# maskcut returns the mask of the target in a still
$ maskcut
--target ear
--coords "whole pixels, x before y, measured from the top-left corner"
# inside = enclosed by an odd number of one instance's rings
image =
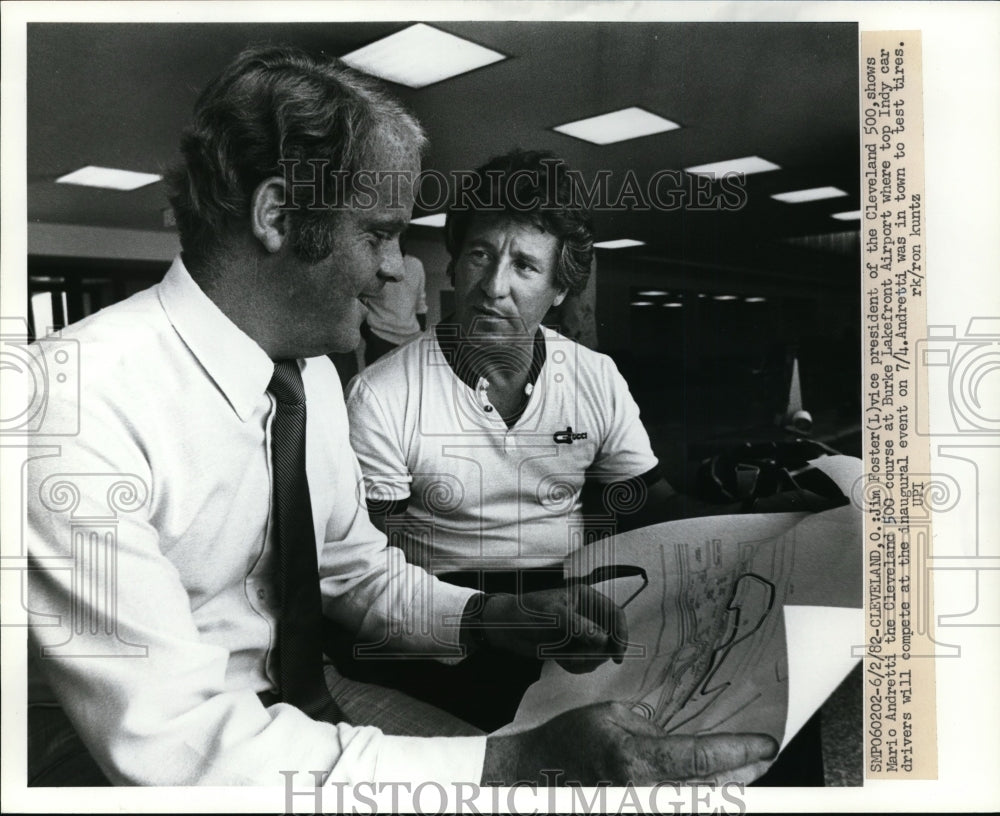
[[[276,253],[281,249],[288,237],[289,225],[289,214],[285,207],[287,203],[285,181],[279,177],[271,177],[261,182],[255,190],[251,200],[251,227],[254,235],[269,253]]]
[[[553,302],[552,307],[556,307],[560,306],[565,299],[568,293],[568,289],[562,289],[556,296]]]

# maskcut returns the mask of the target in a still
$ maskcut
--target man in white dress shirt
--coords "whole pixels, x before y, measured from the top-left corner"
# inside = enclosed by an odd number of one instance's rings
[[[183,165],[175,176],[173,200],[183,251],[160,284],[67,329],[63,338],[80,348],[80,402],[53,391],[47,407],[53,423],[77,414],[80,433],[70,437],[38,437],[28,468],[28,539],[30,556],[29,785],[281,785],[284,771],[323,772],[325,782],[540,782],[542,769],[556,769],[585,784],[751,778],[777,748],[766,736],[670,737],[616,703],[578,709],[526,733],[489,738],[400,695],[374,690],[388,712],[370,704],[371,694],[325,665],[325,682],[336,716],[311,716],[287,701],[280,670],[282,581],[273,499],[277,494],[275,371],[290,367],[308,406],[303,456],[323,613],[352,638],[453,660],[478,647],[528,654],[575,628],[567,648],[620,660],[624,615],[595,593],[540,593],[520,600],[446,585],[406,562],[373,526],[355,492],[362,475],[348,444],[345,407],[335,372],[324,354],[357,346],[364,299],[400,273],[399,237],[411,217],[412,188],[424,139],[418,123],[370,82],[333,62],[279,47],[244,51],[202,94],[182,143]],[[373,167],[383,172],[366,202],[352,183]],[[525,627],[527,608],[553,613],[556,627]],[[316,190],[326,181],[345,184],[340,190]],[[329,176],[310,176],[325,161]]]

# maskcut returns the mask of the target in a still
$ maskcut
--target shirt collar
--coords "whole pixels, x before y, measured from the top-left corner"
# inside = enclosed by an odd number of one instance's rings
[[[456,324],[438,323],[434,329],[436,339],[444,357],[458,378],[470,388],[475,390],[482,374],[470,365],[458,365],[459,357],[458,352],[460,331]],[[529,365],[527,384],[534,386],[546,360],[547,351],[543,332],[540,325],[536,330],[533,340],[531,361]]]
[[[163,309],[178,335],[215,383],[242,421],[248,420],[266,391],[272,375],[274,364],[263,349],[228,318],[194,280],[178,255],[174,260],[165,277],[158,287],[158,296]]]

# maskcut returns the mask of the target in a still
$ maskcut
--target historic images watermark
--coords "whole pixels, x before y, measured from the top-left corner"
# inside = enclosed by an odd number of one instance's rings
[[[17,437],[50,436],[61,437],[76,435],[79,431],[80,365],[80,349],[77,341],[53,335],[41,337],[35,342],[29,343],[27,323],[22,317],[0,317],[0,368],[3,372],[5,386],[14,386],[16,381],[21,387],[18,398],[7,403],[0,419],[0,435],[6,438]],[[75,412],[64,412],[56,416],[47,410],[54,396],[77,407]]]
[[[0,364],[5,386],[17,389],[16,397],[7,401],[0,425],[3,448],[22,448],[26,455],[19,474],[20,506],[25,508],[31,498],[43,512],[68,517],[67,540],[58,543],[51,556],[28,552],[25,529],[17,538],[4,539],[0,565],[6,590],[20,598],[19,615],[5,616],[3,627],[32,625],[41,633],[38,658],[91,657],[147,657],[148,646],[129,642],[120,635],[117,608],[120,579],[118,568],[118,531],[120,519],[145,507],[150,492],[146,481],[135,474],[111,472],[55,472],[37,482],[28,476],[32,460],[59,456],[64,442],[80,433],[81,348],[78,341],[51,333],[29,343],[27,323],[21,318],[4,318],[0,338]],[[31,571],[41,569],[67,573],[76,602],[62,610],[36,608],[29,594]]]
[[[400,170],[367,169],[347,170],[324,158],[303,159],[284,159],[279,162],[286,189],[285,205],[312,210],[372,209],[380,199],[396,206],[405,201],[413,201],[417,209],[433,213],[446,207],[456,211],[497,212],[512,208],[526,212],[554,210],[570,207],[609,212],[680,211],[739,211],[748,201],[744,173],[694,174],[677,169],[658,169],[643,181],[632,169],[618,175],[605,168],[590,175],[568,167],[559,159],[541,159],[548,168],[544,185],[540,185],[540,171],[525,169],[506,174],[496,169],[481,176],[472,170],[455,170],[445,173],[432,169],[415,174]]]
[[[325,781],[329,771],[302,772],[283,769],[284,813],[303,812],[310,802],[315,814],[328,812],[366,814],[397,812],[477,814],[486,813],[534,814],[542,812],[603,813],[705,813],[742,814],[746,812],[743,783],[685,784],[662,782],[652,787],[638,788],[630,784],[620,788],[604,784],[587,788],[564,780],[564,772],[544,769],[540,774],[545,783],[522,781],[504,787],[458,782],[447,786],[435,781],[411,782],[363,782],[354,784]]]

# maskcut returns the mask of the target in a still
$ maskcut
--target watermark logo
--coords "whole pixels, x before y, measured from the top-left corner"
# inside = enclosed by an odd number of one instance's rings
[[[54,336],[45,337],[29,344],[27,338],[27,325],[22,318],[2,318],[0,325],[0,376],[5,394],[3,411],[0,417],[0,435],[8,436],[19,435],[70,436],[79,433],[80,354],[78,341]],[[10,394],[18,394],[18,399],[12,399]]]
[[[612,212],[740,211],[748,201],[744,173],[728,172],[717,177],[687,173],[678,169],[661,168],[642,178],[631,169],[619,174],[604,168],[589,174],[565,167],[559,159],[544,159],[545,171],[524,168],[511,173],[488,169],[482,176],[473,170],[459,169],[445,173],[431,168],[418,173],[397,170],[363,169],[351,173],[325,159],[280,160],[288,196],[284,205],[313,209],[371,209],[388,200],[393,207],[410,200],[420,209],[433,213],[449,205],[454,211],[497,212],[512,210],[526,212],[578,209]]]
[[[932,432],[927,411],[918,402],[917,433],[938,437],[946,435],[981,436],[994,436],[1000,434],[1000,330],[1000,317],[972,317],[963,335],[959,336],[954,325],[929,326],[927,339],[917,342],[917,378],[924,378],[929,373],[927,369],[936,369],[946,373],[949,411],[947,417],[942,416]]]
[[[314,813],[330,812],[364,814],[395,812],[478,814],[483,813],[537,814],[541,812],[604,813],[723,813],[742,814],[746,812],[744,785],[735,781],[721,784],[662,782],[648,788],[631,784],[615,787],[605,781],[589,787],[566,779],[564,770],[543,769],[539,775],[543,783],[521,780],[502,786],[498,783],[453,782],[446,784],[430,780],[418,782],[390,781],[349,783],[328,780],[329,771],[313,770],[307,774],[292,770],[280,770],[284,788],[284,813],[305,812],[311,803]]]

